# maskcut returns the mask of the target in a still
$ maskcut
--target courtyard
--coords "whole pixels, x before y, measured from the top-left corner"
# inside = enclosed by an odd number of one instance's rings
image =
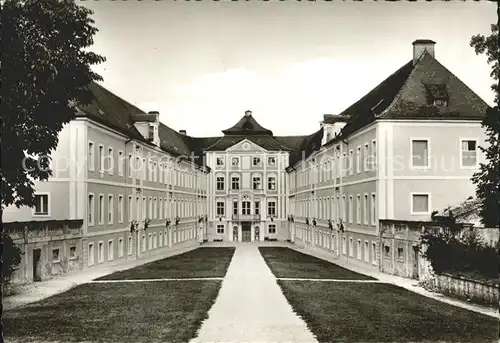
[[[493,342],[497,337],[498,319],[470,311],[421,296],[401,288],[349,270],[286,247],[259,247],[253,244],[240,244],[235,247],[203,247],[181,254],[108,275],[46,299],[4,312],[5,338],[7,342],[193,342],[329,342],[336,341],[391,342],[395,341],[442,342]]]

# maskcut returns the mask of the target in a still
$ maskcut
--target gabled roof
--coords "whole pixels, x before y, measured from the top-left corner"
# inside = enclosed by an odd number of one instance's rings
[[[472,224],[477,227],[483,227],[480,216],[481,202],[478,198],[471,197],[470,198],[459,204],[453,206],[449,206],[445,209],[437,213],[436,216],[440,216],[445,217],[450,215],[450,210],[457,223],[468,223]]]
[[[272,136],[273,135],[272,131],[265,128],[260,125],[253,117],[251,111],[246,111],[244,116],[233,126],[231,128],[221,131],[226,135],[243,135],[247,136],[252,135],[268,135]]]
[[[223,151],[240,142],[246,139],[269,151],[287,151],[292,150],[288,147],[283,145],[277,140],[273,136],[267,135],[227,135],[222,137],[216,142],[212,145],[206,148],[205,151]]]

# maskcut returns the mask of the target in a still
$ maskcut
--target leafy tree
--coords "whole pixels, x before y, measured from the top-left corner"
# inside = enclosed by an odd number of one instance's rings
[[[488,64],[491,64],[492,68],[491,76],[495,82],[491,87],[495,94],[495,103],[497,106],[488,109],[482,124],[486,131],[488,147],[478,147],[485,154],[487,162],[480,164],[480,170],[472,176],[472,180],[476,187],[476,195],[481,201],[481,207],[480,212],[482,223],[488,227],[499,227],[500,223],[500,115],[500,111],[498,107],[500,99],[500,87],[498,83],[500,76],[500,58],[499,25],[491,25],[491,36],[476,35],[471,38],[470,44],[475,50],[476,54],[486,54]],[[500,4],[498,8],[500,12]]]
[[[93,43],[93,36],[97,31],[90,16],[93,12],[68,0],[2,0],[1,35],[2,52],[0,80],[2,92],[0,102],[1,126],[0,144],[2,148],[0,173],[2,185],[1,189],[0,226],[4,208],[13,204],[19,206],[34,206],[34,180],[46,180],[51,174],[50,167],[50,154],[57,147],[59,131],[75,116],[74,102],[85,105],[91,101],[91,92],[85,87],[92,81],[103,80],[100,76],[91,71],[91,66],[105,61],[103,57],[88,50]],[[0,258],[2,272],[19,263],[19,251],[2,235]],[[2,261],[1,256],[12,256]]]
[[[3,248],[5,252],[3,256],[2,274],[1,276],[2,286],[10,281],[10,279],[15,269],[15,266],[19,265],[21,261],[21,251],[19,247],[15,245],[12,239],[8,234],[2,233],[2,238]]]

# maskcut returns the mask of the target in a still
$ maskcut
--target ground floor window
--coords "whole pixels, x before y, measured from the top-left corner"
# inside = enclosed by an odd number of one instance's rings
[[[132,255],[133,251],[133,241],[132,236],[129,236],[128,239],[128,255]]]
[[[99,263],[103,263],[104,261],[104,251],[103,242],[99,242],[98,245],[98,261]]]
[[[88,248],[88,265],[90,266],[94,265],[94,245],[93,243],[89,243]]]
[[[357,241],[357,259],[360,260],[361,260],[362,254],[362,246],[361,241],[359,238]]]
[[[112,261],[114,257],[113,254],[113,240],[109,240],[108,243],[108,261]]]
[[[146,250],[146,237],[144,234],[142,237],[142,251],[145,252]]]
[[[376,262],[377,261],[377,257],[376,244],[375,242],[372,242],[372,262]]]
[[[217,225],[217,234],[224,234],[224,225]]]
[[[347,253],[346,238],[347,237],[342,237],[342,252],[345,256]]]
[[[268,233],[271,234],[276,234],[276,225],[274,224],[270,224],[268,227]]]
[[[365,241],[364,244],[365,244],[364,251],[364,258],[365,262],[369,262],[369,245],[368,241]]]
[[[69,249],[69,258],[71,259],[75,259],[77,258],[76,247],[77,246],[71,246]]]
[[[118,245],[118,256],[119,258],[123,257],[124,248],[123,239],[124,238],[119,238]]]
[[[354,251],[353,239],[351,236],[349,239],[349,256],[352,257],[353,257],[353,249]]]
[[[157,235],[155,232],[153,235],[153,249],[156,249],[157,247]]]
[[[158,241],[159,247],[162,247],[163,245],[163,233],[161,232],[159,233],[159,237]]]
[[[52,262],[55,263],[60,262],[60,252],[59,248],[55,248],[57,249],[52,249]]]

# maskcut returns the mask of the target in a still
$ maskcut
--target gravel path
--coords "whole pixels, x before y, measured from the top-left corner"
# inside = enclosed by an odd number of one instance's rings
[[[190,342],[253,342],[284,342],[317,342],[303,320],[295,314],[282,293],[273,275],[260,254],[256,245],[243,245],[237,247],[217,299],[215,303],[209,312],[209,316],[200,329],[198,336]]]

